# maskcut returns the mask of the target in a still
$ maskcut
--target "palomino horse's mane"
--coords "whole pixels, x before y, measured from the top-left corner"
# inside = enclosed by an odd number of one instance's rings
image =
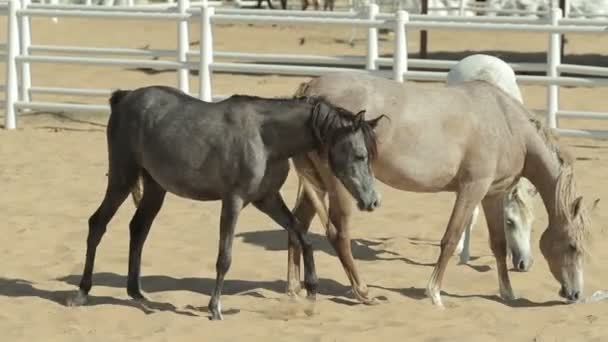
[[[546,127],[528,112],[530,117],[530,122],[535,125],[536,130],[549,150],[553,153],[559,164],[560,170],[556,187],[555,200],[555,212],[561,221],[567,223],[567,227],[572,227],[567,232],[570,237],[575,241],[578,249],[582,252],[584,252],[585,241],[588,237],[590,222],[586,208],[581,205],[581,211],[576,219],[580,222],[572,222],[572,206],[577,196],[574,175],[574,159],[572,155],[560,148],[557,135],[551,129]]]

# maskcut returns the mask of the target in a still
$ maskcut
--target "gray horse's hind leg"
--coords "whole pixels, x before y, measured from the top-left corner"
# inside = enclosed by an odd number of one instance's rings
[[[131,189],[136,180],[137,174],[137,168],[134,166],[119,170],[124,172],[119,174],[119,171],[110,169],[108,176],[108,184],[104,198],[100,206],[89,219],[89,230],[87,240],[87,246],[84,269],[78,292],[76,296],[68,300],[68,305],[73,306],[82,305],[86,303],[88,294],[92,286],[92,276],[95,260],[96,250],[107,228],[107,225],[118,209],[128,196]]]
[[[141,256],[144,245],[153,221],[161,208],[166,194],[166,191],[148,175],[144,173],[143,177],[144,188],[143,196],[137,209],[130,223],[130,233],[129,264],[127,290],[128,294],[134,299],[145,299],[140,288],[140,278]]]
[[[287,207],[279,192],[278,192],[259,201],[253,202],[254,206],[274,220],[278,224],[289,232],[289,238],[294,240],[291,243],[300,244],[303,252],[304,262],[304,279],[305,287],[308,293],[309,298],[314,299],[316,295],[318,287],[318,281],[315,268],[312,244],[306,238],[304,234],[296,229],[296,220]]]
[[[235,196],[222,199],[222,205],[220,223],[220,233],[218,257],[216,263],[216,282],[214,290],[208,306],[212,320],[222,320],[220,297],[223,287],[225,275],[229,269],[231,264],[232,246],[234,237],[235,229],[239,214],[245,204],[242,198]]]

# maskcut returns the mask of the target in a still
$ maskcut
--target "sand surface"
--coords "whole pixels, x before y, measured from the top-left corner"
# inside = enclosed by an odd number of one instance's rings
[[[251,208],[244,209],[238,225],[232,264],[222,300],[226,321],[211,322],[205,309],[214,285],[220,203],[193,202],[169,194],[149,236],[142,260],[142,286],[150,301],[145,304],[134,303],[126,295],[128,223],[135,209],[127,200],[111,223],[98,251],[91,305],[77,308],[65,307],[65,299],[75,291],[83,267],[88,218],[102,200],[106,179],[105,115],[29,113],[20,117],[18,131],[0,131],[0,210],[1,220],[0,329],[2,341],[170,341],[191,340],[214,341],[380,341],[384,340],[445,341],[605,341],[608,337],[608,302],[565,306],[557,295],[558,287],[538,249],[538,239],[546,224],[546,216],[539,198],[534,203],[538,218],[532,236],[536,261],[530,272],[510,274],[519,300],[507,304],[497,297],[497,274],[482,216],[472,238],[473,261],[467,267],[451,261],[445,277],[443,298],[447,309],[437,310],[422,293],[439,252],[438,248],[454,199],[453,194],[416,194],[396,191],[380,184],[384,205],[372,214],[356,213],[353,230],[353,251],[363,278],[369,285],[371,294],[383,300],[377,307],[357,304],[350,294],[347,279],[333,250],[325,239],[318,219],[314,221],[312,231],[321,292],[315,305],[302,301],[291,301],[284,295],[286,268],[286,234],[262,214]],[[358,30],[354,48],[344,42],[352,32],[350,28],[221,25],[216,31],[216,46],[223,51],[254,51],[340,55],[362,55],[365,50],[362,30]],[[176,34],[174,24],[65,19],[54,25],[49,19],[34,20],[34,43],[122,47],[174,48]],[[608,288],[605,203],[608,192],[608,141],[567,138],[561,142],[577,156],[576,178],[587,204],[601,197],[599,208],[594,212],[593,242],[586,268],[586,295]],[[175,72],[150,73],[116,67],[33,65],[34,85],[104,88],[126,88],[154,84],[176,85]],[[507,56],[539,58],[548,40],[543,35],[432,31],[430,51],[456,53],[468,50],[504,50]],[[267,96],[289,96],[305,77],[253,76],[219,74],[214,76],[215,94],[245,93]],[[604,89],[562,89],[562,106],[569,109],[606,110],[608,102]],[[604,53],[608,38],[597,36],[569,36],[568,54],[583,54],[583,59],[594,60],[593,54]],[[526,102],[533,108],[544,107],[545,87],[527,86],[521,88]],[[290,206],[294,203],[298,183],[291,174],[282,191]],[[569,127],[608,128],[600,122],[562,122]],[[380,53],[390,52],[393,39],[389,36],[381,43]],[[415,52],[418,43],[417,34],[410,34],[409,47]],[[76,99],[37,95],[36,100]],[[106,98],[84,98],[102,104]],[[192,92],[196,92],[196,77],[192,78]]]

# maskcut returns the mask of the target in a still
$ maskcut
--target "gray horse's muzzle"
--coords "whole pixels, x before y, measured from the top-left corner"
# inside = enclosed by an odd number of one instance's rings
[[[381,197],[376,191],[372,191],[372,193],[370,197],[363,200],[357,202],[359,210],[362,210],[370,212],[374,210],[380,206],[381,202]]]

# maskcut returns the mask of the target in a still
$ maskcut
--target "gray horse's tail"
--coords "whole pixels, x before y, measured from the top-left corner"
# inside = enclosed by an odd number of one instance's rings
[[[113,110],[116,105],[127,95],[132,91],[128,90],[123,90],[119,89],[114,91],[113,91],[110,97],[109,102],[112,109]]]
[[[120,89],[113,91],[109,99],[109,103],[111,107],[111,112],[116,114],[117,110],[117,106],[124,98],[126,96],[132,91],[130,90],[123,90]],[[131,196],[134,203],[137,208],[141,200],[142,196],[142,180],[141,173],[139,173],[137,179],[131,188]]]

